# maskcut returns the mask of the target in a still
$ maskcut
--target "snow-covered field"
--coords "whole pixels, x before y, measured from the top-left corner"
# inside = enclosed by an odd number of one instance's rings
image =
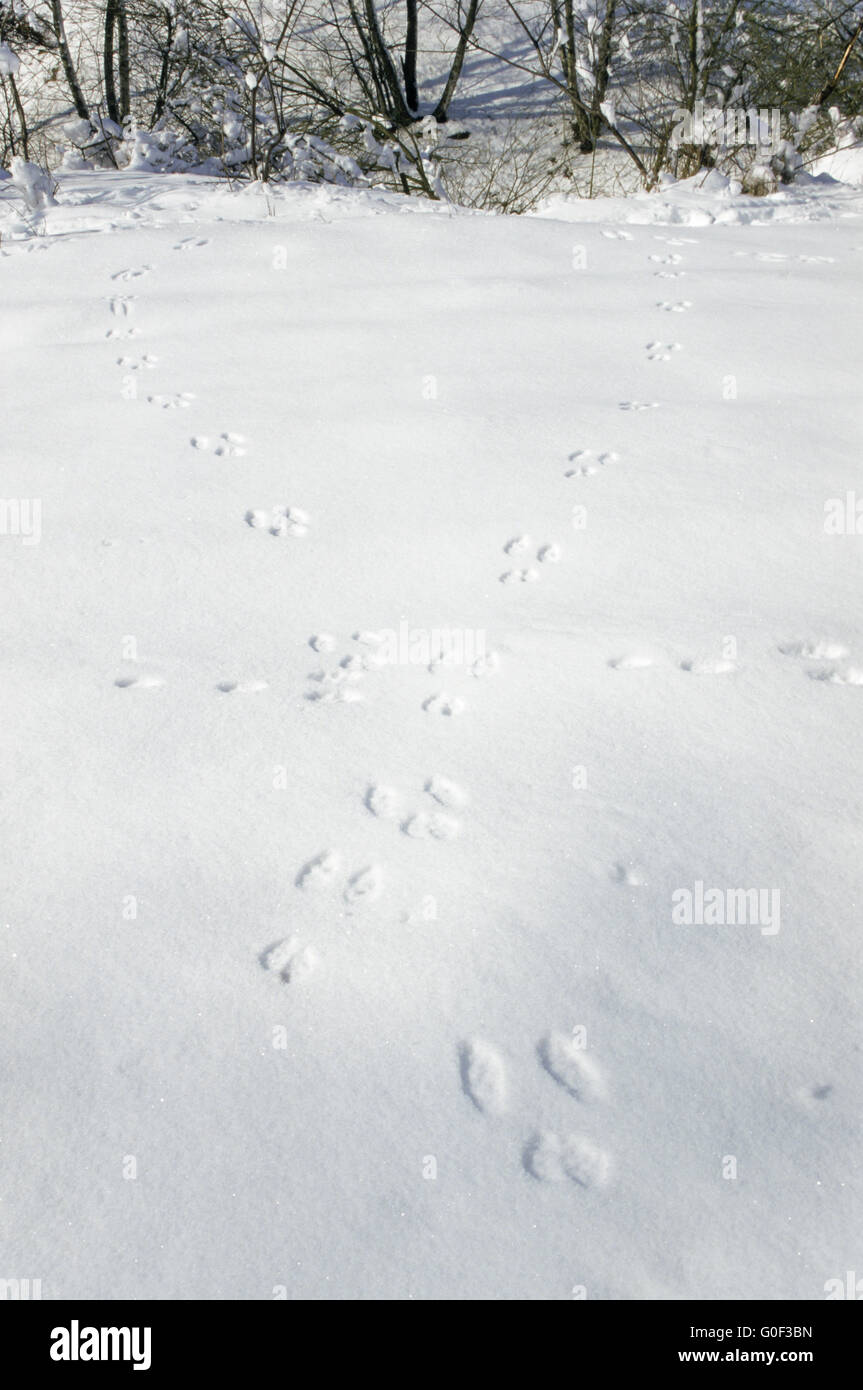
[[[3,1051],[1,1277],[41,1278],[44,1298],[813,1299],[860,1264],[860,841],[863,674],[860,372],[863,194],[827,180],[756,202],[707,186],[622,202],[554,203],[539,218],[494,218],[380,195],[307,188],[232,191],[205,179],[127,174],[64,175],[57,205],[29,224],[8,182],[0,190],[3,373],[0,1030]],[[717,924],[715,891],[752,890],[745,924]],[[439,630],[452,633],[451,661],[433,662]]]

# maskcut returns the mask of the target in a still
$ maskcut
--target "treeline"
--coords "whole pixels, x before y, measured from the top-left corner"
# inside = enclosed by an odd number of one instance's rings
[[[680,178],[714,166],[770,188],[809,156],[852,132],[863,102],[862,0],[500,0],[74,0],[0,0],[0,164],[17,157],[49,166],[66,150],[66,163],[162,168],[195,167],[250,181],[298,178],[380,183],[428,197],[453,196],[480,206],[520,210],[553,186],[607,192],[609,179],[653,189],[666,174]],[[753,120],[704,121],[703,112],[749,112]],[[769,128],[753,119],[756,111],[770,112]]]

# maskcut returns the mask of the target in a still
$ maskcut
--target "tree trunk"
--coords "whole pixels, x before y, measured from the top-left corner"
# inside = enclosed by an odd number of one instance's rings
[[[118,62],[120,89],[120,102],[119,106],[121,121],[130,113],[130,66],[127,17],[125,0],[116,0],[118,20]]]
[[[470,0],[467,16],[459,32],[459,40],[444,90],[434,111],[435,120],[439,123],[445,123],[448,119],[448,109],[460,79],[467,48],[474,29],[481,0]]]
[[[104,85],[107,112],[109,119],[119,124],[121,119],[118,107],[114,73],[115,43],[115,30],[119,0],[107,0],[105,16],[103,55]]]
[[[602,126],[601,106],[605,99],[609,78],[609,68],[614,32],[617,0],[606,0],[606,6],[597,54],[594,89],[591,107],[591,135],[595,149]]]
[[[572,118],[573,132],[582,153],[590,153],[594,147],[590,121],[579,91],[577,73],[577,52],[573,0],[565,0],[566,38],[563,45],[562,56],[567,90],[573,113]]]
[[[163,115],[167,98],[170,68],[170,54],[174,37],[174,20],[171,12],[167,7],[165,11],[166,27],[166,35],[164,47],[162,51],[162,58],[156,98],[152,119],[153,125]]]
[[[28,136],[28,127],[24,108],[15,79],[14,74],[9,73],[8,78],[16,110],[19,118],[23,158],[29,161]]]
[[[57,38],[60,55],[66,78],[77,114],[81,119],[90,120],[90,112],[82,92],[68,45],[63,17],[61,0],[51,0],[51,7],[54,30]]]
[[[417,0],[406,0],[407,18],[407,25],[405,45],[405,53],[402,67],[404,79],[406,104],[416,114],[419,106],[419,98],[417,81],[418,19]]]
[[[364,6],[370,41],[376,60],[380,67],[383,79],[389,95],[390,109],[386,114],[390,116],[400,125],[410,125],[414,119],[405,101],[397,71],[390,52],[385,42],[379,26],[374,0],[365,0]]]

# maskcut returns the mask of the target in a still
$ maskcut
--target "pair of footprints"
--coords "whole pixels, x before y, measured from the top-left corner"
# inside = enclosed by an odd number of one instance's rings
[[[349,652],[340,659],[337,666],[310,672],[308,678],[310,686],[305,699],[316,703],[357,702],[363,699],[361,684],[369,671],[377,670],[404,659],[393,632],[357,631],[352,639],[362,650]],[[460,697],[454,697],[444,692],[437,692],[422,702],[424,712],[450,717],[463,713],[468,704]],[[430,656],[427,666],[429,673],[436,673],[440,667],[456,666],[462,653],[444,646],[428,652],[428,634],[420,634],[425,648],[421,653],[423,661]],[[497,651],[480,652],[470,663],[468,668],[473,677],[478,679],[499,671],[500,661]],[[337,637],[323,631],[308,638],[311,648],[321,654],[334,652],[338,644]]]
[[[594,476],[602,466],[603,467],[610,463],[616,463],[619,459],[619,455],[612,451],[606,451],[598,455],[589,449],[581,449],[572,453],[569,457],[569,462],[575,466],[567,470],[564,475],[567,478]]]
[[[246,512],[245,517],[246,524],[254,529],[267,531],[271,536],[279,538],[302,538],[308,534],[311,518],[303,509],[285,504],[278,504],[268,510],[262,509],[251,509]],[[239,440],[242,436],[221,436],[224,441]],[[244,453],[243,449],[232,448],[234,453]],[[217,447],[216,454],[224,451]]]
[[[108,304],[110,311],[114,318],[126,321],[131,318],[135,310],[136,296],[132,295],[115,294],[108,298]],[[116,326],[108,330],[106,334],[107,339],[122,340],[129,340],[139,336],[139,330],[125,321],[122,327]],[[122,277],[129,278],[133,272],[120,272],[120,276],[113,276],[113,280]],[[145,273],[141,270],[139,274]]]
[[[672,354],[682,350],[682,344],[675,342],[668,344],[664,344],[658,341],[652,341],[647,344],[645,349],[648,361],[659,361],[666,362],[670,360]]]
[[[848,648],[838,641],[822,639],[787,642],[780,645],[779,650],[784,656],[808,663],[818,663],[809,666],[807,673],[810,679],[836,685],[863,686],[863,667],[850,664]],[[681,670],[694,675],[726,675],[737,671],[737,663],[729,657],[707,656],[685,660],[679,663]],[[651,652],[634,650],[612,658],[607,664],[614,670],[634,670],[645,669],[656,665],[658,658]]]
[[[292,935],[270,944],[258,957],[262,968],[273,974],[284,984],[296,983],[306,978],[316,970],[319,964],[318,954],[311,945],[303,943],[298,936]],[[335,885],[341,873],[340,857],[334,850],[327,850],[306,864],[297,876],[296,886],[305,891],[319,891]],[[375,900],[380,894],[382,883],[382,871],[378,865],[370,865],[349,876],[343,890],[342,898],[349,908],[356,909]]]
[[[782,644],[779,649],[783,655],[803,661],[822,663],[808,669],[807,674],[811,679],[832,684],[859,686],[863,686],[863,667],[855,666],[848,663],[849,652],[847,647],[836,641],[825,639],[812,641],[798,641]]]
[[[525,583],[534,583],[539,581],[541,577],[540,571],[532,566],[527,568],[509,570],[500,575],[500,582],[504,584]],[[511,538],[503,547],[505,554],[515,557],[524,555],[533,548],[534,544],[529,534],[525,534]],[[562,548],[557,542],[551,542],[540,545],[536,551],[536,559],[540,564],[559,563],[562,557]]]
[[[364,659],[349,655],[338,667],[328,670],[321,670],[310,673],[308,680],[313,683],[305,698],[313,703],[358,703],[364,698],[360,685],[365,675]],[[445,692],[439,692],[422,701],[423,712],[449,717],[455,717],[465,712],[468,703],[460,697],[451,696]]]
[[[436,775],[428,779],[423,790],[436,804],[435,809],[404,815],[400,795],[395,788],[381,784],[371,785],[366,791],[364,803],[368,811],[377,818],[392,821],[399,820],[402,833],[414,839],[454,840],[461,832],[461,822],[454,813],[464,808],[469,797],[460,786],[448,778]]]
[[[732,674],[737,668],[735,661],[729,658],[708,656],[709,657],[687,659],[679,663],[679,669],[689,674],[700,675],[713,675]],[[612,670],[643,670],[660,664],[659,658],[650,652],[636,649],[611,658],[607,664]]]
[[[393,631],[383,632],[362,629],[352,634],[352,640],[366,650],[361,655],[353,651],[341,659],[340,669],[363,671],[378,668],[404,658],[405,653],[399,648]],[[419,641],[420,665],[428,654],[427,670],[432,675],[442,668],[451,668],[461,663],[462,652],[456,644],[449,643],[439,632],[436,642],[433,635],[423,632],[417,634]],[[500,658],[497,651],[481,651],[469,664],[470,674],[477,679],[499,672]],[[319,654],[335,652],[338,645],[338,638],[329,632],[322,632],[309,637],[309,646]],[[413,659],[409,641],[407,656]],[[314,675],[309,679],[319,679],[320,675]]]
[[[325,850],[303,866],[295,880],[295,886],[304,891],[318,891],[336,886],[342,875],[341,857],[336,850]],[[379,865],[371,864],[348,876],[342,891],[342,899],[348,905],[354,907],[375,901],[379,897],[383,882],[383,874]]]
[[[658,254],[650,255],[649,260],[653,263],[668,267],[678,267],[682,260],[682,255],[675,252],[670,252],[666,255]],[[682,246],[688,244],[698,244],[694,238],[680,238],[657,236],[655,240],[666,243],[670,247]],[[669,268],[653,272],[657,278],[670,279],[682,278],[687,273],[682,270]]]
[[[154,672],[145,670],[127,674],[118,678],[113,682],[116,688],[128,690],[160,689],[166,685],[163,677]],[[247,679],[243,680],[224,680],[216,684],[215,689],[222,694],[243,693],[256,693],[268,689],[268,682],[258,679]]]
[[[813,256],[802,254],[793,257],[780,253],[737,251],[733,253],[736,258],[748,257],[764,262],[783,262],[794,259],[804,263],[822,264],[835,263],[835,258],[830,256],[818,255]]]
[[[245,457],[247,441],[244,435],[234,432],[227,431],[222,433],[214,440],[205,435],[194,435],[189,441],[191,446],[198,452],[211,453],[217,457]]]
[[[324,668],[311,672],[307,679],[312,684],[306,695],[306,699],[316,703],[355,703],[364,699],[360,686],[366,674],[387,664],[387,658],[384,651],[385,636],[371,631],[357,631],[352,636],[352,641],[360,647],[361,651],[350,651],[340,659],[338,665],[329,669]],[[322,632],[309,637],[309,646],[321,655],[335,652],[339,641],[332,633]]]
[[[522,1148],[522,1166],[531,1177],[544,1182],[571,1182],[582,1188],[602,1188],[608,1183],[612,1169],[611,1156],[586,1133],[539,1130],[531,1134]],[[553,1031],[541,1040],[537,1049],[538,1060],[547,1073],[572,1099],[587,1107],[607,1098],[604,1074],[576,1036]],[[463,1091],[478,1111],[490,1118],[503,1118],[509,1110],[509,1084],[506,1066],[500,1053],[487,1041],[475,1038],[462,1043],[459,1049],[459,1067]]]

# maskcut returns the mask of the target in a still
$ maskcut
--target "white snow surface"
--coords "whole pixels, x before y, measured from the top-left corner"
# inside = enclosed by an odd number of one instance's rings
[[[3,419],[0,1024],[3,1055],[2,1277],[42,1278],[45,1298],[447,1299],[769,1298],[813,1299],[860,1264],[860,750],[863,731],[861,535],[825,532],[825,505],[861,490],[860,341],[863,194],[824,177],[760,201],[715,188],[555,206],[530,219],[483,216],[379,194],[306,187],[237,190],[192,177],[65,173],[54,205],[31,214],[8,180],[0,187]],[[697,886],[779,893],[779,926],[677,924],[672,895]],[[483,648],[475,661],[380,658],[381,644],[404,624],[416,635],[455,629]]]

